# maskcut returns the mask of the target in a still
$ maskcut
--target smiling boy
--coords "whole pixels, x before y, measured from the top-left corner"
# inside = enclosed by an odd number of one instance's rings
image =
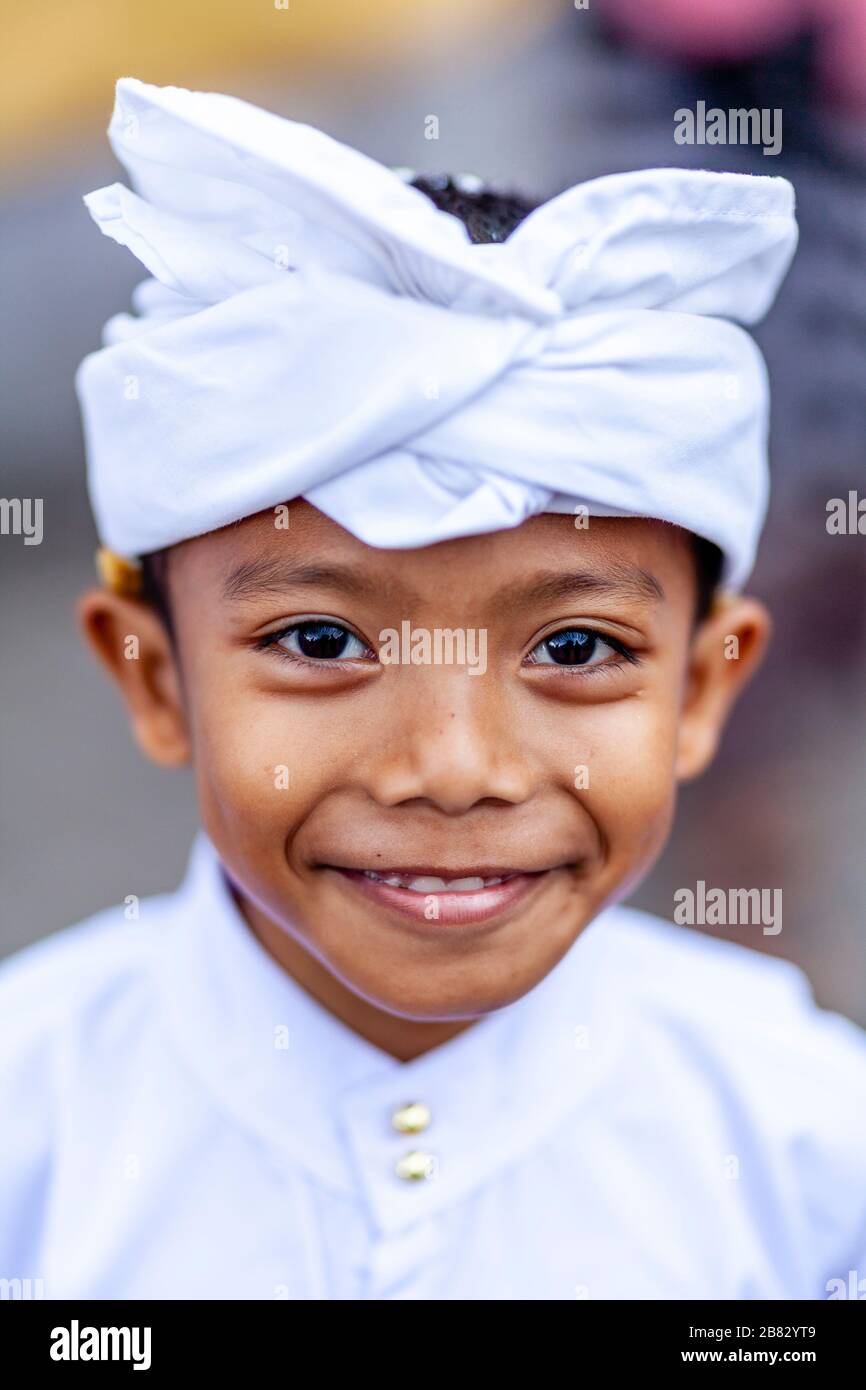
[[[16,1120],[0,1173],[0,1275],[41,1272],[49,1296],[352,1299],[821,1298],[866,1255],[866,1038],[851,1022],[818,1009],[796,967],[618,906],[653,866],[671,831],[677,787],[711,762],[731,708],[767,646],[767,610],[743,593],[764,509],[766,394],[759,355],[740,327],[766,309],[794,249],[793,202],[784,181],[659,171],[585,184],[533,212],[443,184],[416,188],[320,135],[225,99],[123,81],[111,132],[139,194],[115,186],[87,200],[104,231],[133,248],[154,275],[79,377],[105,582],[80,601],[83,631],[120,688],[141,750],[161,765],[192,765],[203,827],[181,890],[143,903],[137,923],[113,909],[24,953],[2,969],[2,1110]]]
[[[204,827],[239,895],[245,916],[268,951],[326,1007],[386,1051],[407,1060],[530,990],[553,968],[589,921],[642,878],[663,847],[670,829],[676,781],[701,771],[713,752],[726,710],[763,646],[767,619],[758,602],[739,597],[694,630],[697,578],[689,536],[661,522],[599,518],[577,532],[570,517],[543,515],[511,530],[405,551],[374,551],[301,500],[290,509],[290,546],[268,512],[169,550],[164,581],[173,634],[137,602],[97,589],[82,602],[86,628],[125,695],[140,746],[157,762],[193,764]],[[383,664],[378,656],[380,632],[397,627],[408,612],[416,629],[474,627],[487,633],[488,665],[484,680],[468,680],[466,667]],[[724,635],[739,637],[740,660],[724,659]],[[140,657],[126,660],[123,638],[136,631]],[[576,794],[575,771],[590,768],[589,787]]]

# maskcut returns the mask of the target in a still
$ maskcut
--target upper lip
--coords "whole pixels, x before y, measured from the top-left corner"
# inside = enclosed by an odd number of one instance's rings
[[[467,877],[477,877],[488,878],[509,875],[542,873],[555,866],[544,866],[536,868],[519,867],[514,864],[502,865],[476,864],[452,867],[429,865],[400,866],[387,861],[381,864],[347,865],[330,865],[326,866],[345,871],[362,872],[373,872],[384,875],[395,875],[419,877],[436,877],[448,880],[454,880]]]

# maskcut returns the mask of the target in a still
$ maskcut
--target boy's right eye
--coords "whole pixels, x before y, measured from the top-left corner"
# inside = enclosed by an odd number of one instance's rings
[[[287,656],[308,661],[322,661],[329,662],[341,659],[358,659],[374,655],[361,639],[341,624],[327,620],[306,620],[267,635],[259,645],[278,648]]]

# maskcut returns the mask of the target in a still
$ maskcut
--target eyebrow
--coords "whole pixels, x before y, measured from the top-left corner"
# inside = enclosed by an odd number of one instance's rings
[[[287,564],[285,559],[275,558],[251,560],[241,563],[228,574],[223,584],[223,594],[226,600],[235,601],[263,595],[279,595],[291,588],[304,587],[324,587],[357,597],[373,597],[383,594],[389,586],[380,579],[368,577],[349,567],[333,564],[310,563],[304,564]]]
[[[496,603],[511,606],[524,606],[530,603],[553,601],[575,597],[594,598],[617,598],[641,603],[667,601],[664,589],[654,575],[639,567],[618,563],[608,566],[605,574],[588,571],[540,571],[526,579],[522,579],[499,590],[495,597]]]
[[[645,603],[665,601],[664,589],[654,575],[639,567],[615,563],[603,574],[586,571],[541,571],[499,589],[493,597],[494,604],[515,607],[576,597],[617,598]],[[244,561],[229,573],[223,584],[223,594],[227,601],[238,601],[262,595],[279,595],[292,587],[326,587],[355,597],[380,598],[393,586],[381,577],[368,577],[347,566],[320,563],[288,564],[283,559],[275,558]]]

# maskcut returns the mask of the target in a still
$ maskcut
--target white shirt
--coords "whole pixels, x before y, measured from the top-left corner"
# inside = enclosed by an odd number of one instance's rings
[[[21,952],[0,970],[0,1279],[41,1280],[44,1297],[320,1299],[827,1298],[831,1280],[866,1276],[866,1034],[841,1016],[817,1009],[804,974],[791,964],[623,908],[608,909],[586,929],[556,968],[525,997],[415,1060],[402,1063],[360,1038],[307,995],[265,952],[235,907],[211,844],[200,836],[181,890],[143,902],[137,922],[116,907]],[[421,1134],[399,1133],[391,1117],[407,1101],[428,1106],[432,1120]],[[399,1177],[394,1166],[411,1149],[430,1156],[421,1180]]]

